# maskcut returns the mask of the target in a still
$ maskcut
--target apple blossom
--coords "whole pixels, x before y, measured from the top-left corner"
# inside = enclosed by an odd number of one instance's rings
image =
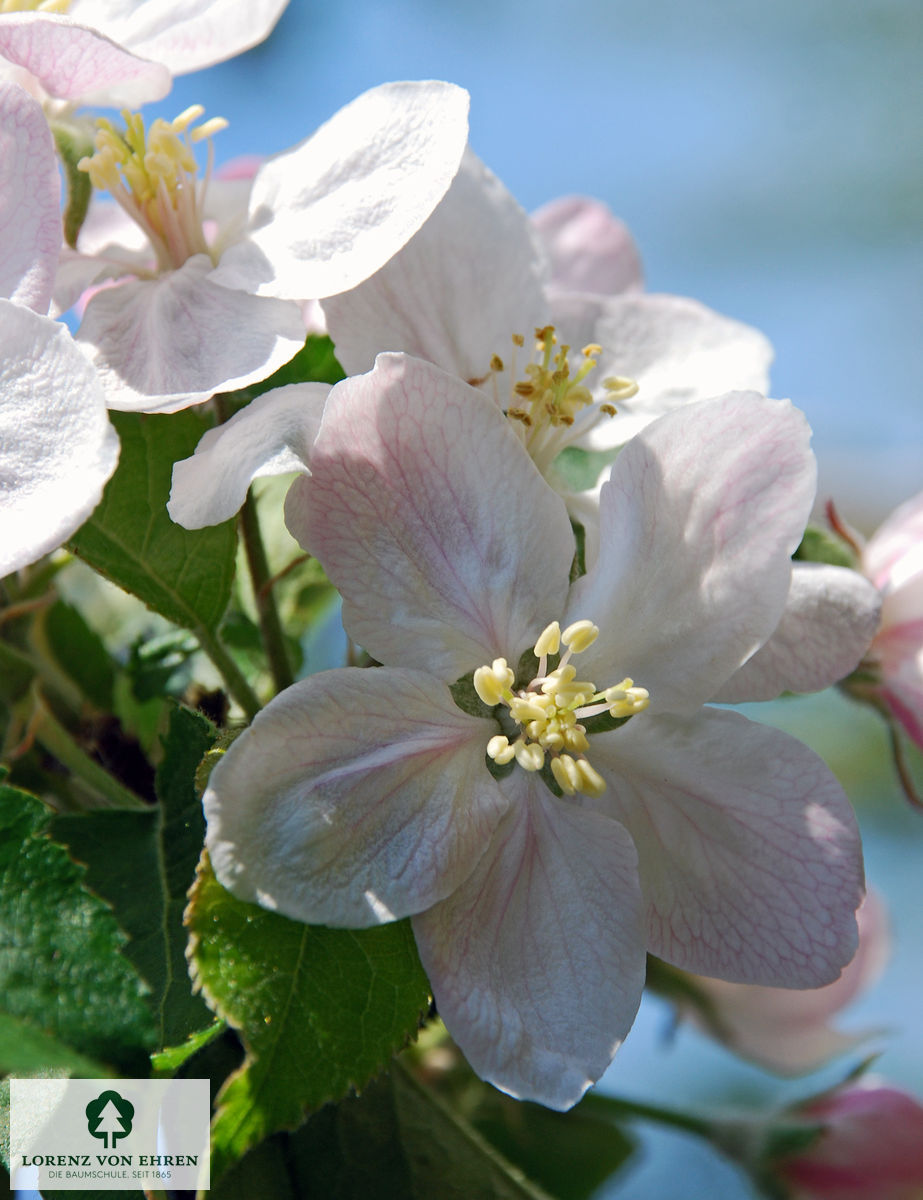
[[[0,551],[0,577],[27,565],[61,544],[92,513],[118,460],[118,439],[109,422],[103,392],[96,374],[63,325],[45,316],[60,242],[59,185],[52,139],[38,102],[17,86],[0,81],[0,155],[6,167],[0,187],[0,508],[5,526]]]
[[[823,1125],[821,1134],[804,1149],[774,1162],[774,1173],[790,1187],[795,1200],[905,1200],[918,1200],[923,1193],[923,1106],[915,1096],[867,1078],[858,1083],[844,1085],[792,1110],[792,1115],[805,1122]]]
[[[113,229],[124,231],[126,222],[97,216],[74,252],[65,249],[56,300],[61,310],[73,304],[84,289],[114,280],[90,296],[76,337],[98,368],[112,408],[168,413],[264,378],[288,360],[304,344],[305,328],[299,301],[351,287],[377,269],[408,240],[442,197],[458,167],[467,131],[467,93],[451,84],[432,81],[385,84],[362,94],[300,145],[263,163],[252,180],[197,181],[192,142],[209,139],[223,122],[199,122],[203,111],[194,106],[169,123],[158,118],[147,130],[140,116],[127,114],[125,132],[102,122],[95,155],[80,162],[98,188],[108,188],[136,227],[122,245],[104,240]]]
[[[832,981],[854,953],[862,877],[860,849],[851,807],[827,767],[800,742],[733,713],[702,706],[773,631],[787,601],[791,562],[813,499],[814,468],[805,420],[788,404],[745,393],[689,405],[652,423],[622,450],[600,495],[601,549],[594,567],[570,584],[576,542],[562,501],[537,472],[511,425],[487,397],[431,364],[402,355],[381,355],[373,372],[338,383],[329,395],[306,475],[295,481],[286,504],[288,527],[340,588],[347,633],[384,667],[323,671],[279,693],[224,755],[206,791],[207,844],[218,878],[237,895],[305,921],[357,928],[409,916],[440,1014],[477,1073],[512,1094],[567,1109],[605,1069],[632,1023],[643,989],[646,950],[685,969],[741,982],[815,988]]]
[[[881,623],[857,678],[848,684],[849,691],[880,703],[918,746],[923,747],[923,496],[923,491],[897,507],[861,550],[861,569],[880,592],[882,599]]]
[[[754,986],[701,977],[687,979],[705,1005],[681,1002],[680,1011],[698,1027],[726,1044],[734,1053],[782,1075],[793,1075],[817,1069],[831,1058],[868,1040],[873,1031],[842,1032],[831,1025],[832,1019],[878,978],[888,957],[890,946],[884,903],[876,893],[869,891],[857,913],[859,940],[858,952],[836,981],[818,989],[794,990]]]
[[[0,55],[15,69],[17,80],[38,95],[49,97],[49,116],[58,117],[76,105],[136,106],[162,98],[169,92],[173,76],[195,71],[237,55],[267,37],[289,0],[250,0],[244,5],[235,0],[4,0],[0,7]]]
[[[653,417],[682,404],[740,388],[766,392],[771,348],[762,334],[686,298],[625,292],[616,296],[573,290],[581,274],[562,265],[562,217],[540,218],[536,228],[499,180],[469,151],[449,192],[426,224],[383,269],[353,290],[325,300],[322,306],[338,357],[348,375],[369,369],[380,351],[403,351],[429,360],[486,391],[507,414],[541,471],[566,494],[552,467],[560,452],[569,446],[598,449],[621,445]],[[632,283],[632,268],[622,274],[610,264],[599,277],[581,276],[584,286],[611,288]],[[567,495],[569,507],[593,540],[595,500]],[[554,268],[551,272],[540,239],[550,246]],[[586,255],[583,234],[576,237],[581,259]]]

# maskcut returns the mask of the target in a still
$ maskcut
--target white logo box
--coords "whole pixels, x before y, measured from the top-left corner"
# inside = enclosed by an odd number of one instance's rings
[[[202,1191],[210,1187],[209,1130],[210,1107],[208,1079],[10,1079],[10,1160],[12,1189],[108,1190],[153,1188]]]

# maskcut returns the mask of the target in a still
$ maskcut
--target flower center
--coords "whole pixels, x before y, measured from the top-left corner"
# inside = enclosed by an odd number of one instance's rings
[[[70,0],[0,0],[0,14],[28,11],[33,11],[57,14],[66,14],[70,5]]]
[[[95,139],[96,153],[79,161],[78,168],[88,173],[95,188],[108,191],[147,234],[162,270],[180,267],[192,254],[210,254],[203,228],[203,208],[213,157],[213,146],[209,139],[207,168],[204,179],[197,185],[196,176],[198,168],[192,147],[193,143],[208,139],[228,126],[224,118],[214,118],[193,127],[205,110],[195,104],[169,122],[157,117],[146,131],[142,115],[123,111],[125,133],[119,133],[108,119],[100,118]]]
[[[649,693],[628,678],[599,692],[594,683],[578,680],[570,658],[588,648],[596,639],[600,629],[588,620],[579,620],[561,632],[558,621],[547,626],[533,646],[538,663],[537,676],[523,689],[513,692],[514,673],[503,657],[475,670],[472,683],[481,701],[489,706],[505,705],[520,734],[512,741],[501,733],[488,740],[487,755],[501,766],[514,760],[526,771],[541,771],[548,754],[553,777],[564,794],[582,793],[596,797],[604,792],[607,784],[584,756],[589,747],[586,728],[579,720],[608,712],[612,717],[626,719],[649,707]],[[557,655],[562,645],[566,648],[555,668],[548,671],[549,657]]]
[[[516,352],[525,345],[525,337],[513,334],[513,354],[510,366],[511,388],[506,414],[518,429],[526,447],[541,470],[545,470],[561,450],[602,421],[616,415],[615,401],[626,400],[638,392],[638,384],[626,377],[608,377],[601,380],[602,397],[598,401],[583,381],[597,368],[602,348],[595,343],[583,347],[576,362],[571,363],[571,346],[559,345],[554,326],[535,329],[534,360],[525,365],[522,378],[517,379]],[[495,355],[489,365],[494,376],[506,368],[502,359]]]

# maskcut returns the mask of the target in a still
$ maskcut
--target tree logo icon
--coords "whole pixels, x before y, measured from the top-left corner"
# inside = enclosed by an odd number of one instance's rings
[[[106,1090],[86,1106],[86,1112],[88,1131],[94,1137],[103,1139],[105,1149],[114,1149],[118,1139],[127,1137],[131,1132],[134,1113],[134,1106],[114,1090]]]

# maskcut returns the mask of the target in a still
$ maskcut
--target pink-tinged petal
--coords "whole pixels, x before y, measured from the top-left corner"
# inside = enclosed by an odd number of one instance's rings
[[[0,194],[0,295],[41,313],[46,313],[50,304],[61,239],[60,186],[54,144],[41,106],[20,87],[0,81],[0,162],[4,163]]]
[[[804,416],[787,402],[766,400],[751,393],[738,393],[684,407],[649,425],[620,452],[600,496],[600,549],[597,563],[573,587],[566,619],[589,618],[602,628],[602,636],[581,658],[581,671],[604,687],[628,675],[650,692],[654,712],[691,712],[710,697],[766,641],[780,620],[789,590],[792,553],[799,544],[815,492],[815,462],[809,448],[810,431]]]
[[[207,845],[218,878],[237,895],[305,922],[363,928],[426,909],[458,888],[473,871],[508,803],[485,766],[485,745],[497,726],[457,709],[446,687],[422,672],[383,668],[330,670],[302,681],[280,693],[233,744],[213,773],[204,800],[208,828]]]
[[[76,338],[85,346],[100,373],[110,408],[146,412],[171,412],[208,399],[216,392],[232,390],[266,378],[295,355],[304,343],[304,330],[297,304],[260,297],[214,285],[208,277],[213,265],[205,255],[196,255],[180,268],[155,279],[126,282],[92,296]]]
[[[308,140],[263,164],[255,178],[251,200],[251,233],[248,240],[226,251],[215,278],[232,286],[248,286],[265,294],[300,300],[325,297],[356,286],[386,263],[416,232],[444,196],[458,168],[467,138],[468,93],[452,84],[430,81],[385,84],[366,92],[339,111]]]
[[[145,234],[119,205],[99,200],[97,192],[90,205],[78,239],[78,250],[65,245],[61,246],[57,274],[54,281],[53,314],[61,314],[75,306],[84,308],[89,298],[88,291],[96,285],[128,275],[150,275],[156,268],[155,257]]]
[[[791,1111],[791,1115],[810,1123],[821,1123],[826,1127],[819,1138],[798,1154],[776,1162],[777,1173],[806,1200],[918,1200],[923,1190],[923,1106],[917,1098],[867,1078],[860,1082],[837,1089]]]
[[[626,825],[637,847],[649,921],[649,948],[654,954],[686,970],[739,982],[781,987],[818,987],[834,981],[857,949],[855,913],[863,894],[861,848],[853,812],[839,784],[820,758],[794,738],[730,712],[707,709],[693,718],[641,714],[613,733],[594,738],[591,760],[610,786],[597,805]]]
[[[780,1074],[793,1075],[815,1070],[831,1058],[868,1040],[876,1031],[840,1032],[829,1021],[878,978],[889,956],[890,942],[885,907],[878,895],[870,890],[857,913],[860,947],[837,981],[818,989],[784,989],[748,985],[695,976],[694,984],[712,1006],[721,1038],[735,1053]]]
[[[612,214],[608,207],[599,201],[579,196],[568,196],[551,201],[533,213],[531,220],[550,259],[552,286],[572,291],[611,295],[640,290],[643,285],[641,260],[637,247],[626,225]]]
[[[491,359],[496,354],[505,362],[511,359],[513,333],[524,335],[530,345],[535,327],[545,325],[548,312],[542,289],[541,259],[526,215],[502,183],[468,150],[451,188],[428,221],[390,262],[356,289],[323,301],[328,328],[347,375],[369,370],[380,351],[402,351],[427,360],[469,382],[486,379],[492,387]],[[498,375],[496,383],[505,397],[509,388]]]
[[[289,0],[201,0],[191,5],[188,0],[76,0],[70,11],[82,21],[104,30],[111,37],[140,55],[166,65],[174,76],[196,71],[226,60],[262,42],[270,33]]]
[[[884,588],[890,584],[893,571],[899,562],[923,543],[923,491],[898,507],[879,528],[863,550],[863,570],[877,587]]]
[[[584,440],[588,448],[607,448],[625,442],[656,417],[690,403],[736,391],[768,392],[768,371],[773,354],[771,345],[760,331],[722,315],[693,300],[672,295],[625,295],[605,299],[557,294],[553,298],[554,321],[571,344],[599,343],[603,350],[598,367],[587,383],[610,376],[626,376],[637,381],[640,390],[631,400],[617,404],[619,417],[597,426]]]
[[[168,95],[172,82],[169,70],[161,64],[139,57],[96,30],[77,23],[69,17],[32,12],[5,14],[0,22],[0,56],[26,70],[37,79],[48,94],[58,99],[89,105],[135,108]]]
[[[713,700],[726,703],[771,700],[786,691],[807,692],[822,690],[844,678],[854,670],[872,641],[879,624],[881,607],[878,593],[866,579],[851,569],[816,563],[794,563],[789,594],[781,620],[769,639],[719,690]]]
[[[5,533],[0,548],[0,577],[39,559],[74,533],[99,503],[105,483],[115,468],[119,452],[119,441],[108,419],[103,393],[95,374],[63,325],[6,300],[0,300],[0,443],[4,447],[0,473],[0,513]]]
[[[331,393],[311,456],[311,476],[294,481],[286,503],[286,521],[297,541],[318,558],[343,597],[343,623],[351,637],[381,662],[419,667],[450,681],[499,656],[514,662],[563,607],[575,542],[563,503],[541,477],[507,421],[485,396],[434,366],[402,355],[381,355],[373,372],[338,383]]]
[[[914,742],[923,749],[923,618],[915,622],[893,628],[877,638],[874,647],[882,673],[881,696],[891,712]]]
[[[330,386],[319,383],[301,383],[277,388],[258,396],[227,422],[206,432],[200,440],[193,455],[174,464],[171,495],[167,508],[172,520],[190,530],[219,523],[232,517],[242,506],[251,483],[255,478],[305,471]]]
[[[412,919],[422,962],[432,984],[439,1013],[476,1073],[509,1094],[560,1110],[571,1107],[608,1066],[634,1020],[644,983],[645,952],[636,856],[629,837],[616,822],[553,797],[541,781],[517,770],[503,784],[514,803],[470,878],[447,900]]]

